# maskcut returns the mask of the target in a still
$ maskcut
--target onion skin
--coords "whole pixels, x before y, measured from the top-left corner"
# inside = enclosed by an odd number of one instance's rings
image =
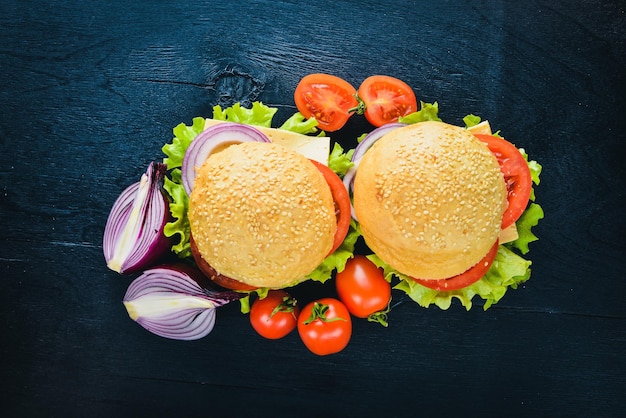
[[[165,338],[179,340],[196,340],[204,337],[211,332],[215,324],[215,309],[241,297],[240,293],[228,291],[218,291],[205,287],[208,283],[207,278],[197,270],[187,265],[182,264],[160,265],[145,271],[131,283],[123,299],[123,303],[130,317],[145,329],[152,333]]]
[[[162,188],[166,169],[164,164],[152,162],[139,182],[132,184],[123,191],[113,205],[106,224],[103,239],[103,252],[108,267],[112,270],[122,274],[127,274],[137,272],[154,264],[168,252],[171,247],[171,239],[165,236],[163,232],[165,225],[169,220],[169,203]]]

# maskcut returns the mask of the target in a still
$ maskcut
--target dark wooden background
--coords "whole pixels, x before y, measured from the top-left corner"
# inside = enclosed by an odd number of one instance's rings
[[[457,1],[263,1],[237,2],[93,0],[77,1],[1,0],[0,5],[0,318],[0,416],[188,416],[494,416],[606,417],[623,415],[626,363],[626,266],[624,209],[626,116],[626,6],[623,0]],[[342,353],[325,358],[311,355],[294,334],[279,342],[260,339],[234,305],[220,309],[214,333],[196,342],[169,341],[149,334],[129,319],[121,301],[130,280],[106,269],[100,241],[110,206],[123,188],[138,179],[149,161],[162,158],[160,147],[171,139],[173,127],[196,116],[209,116],[213,105],[259,100],[280,108],[279,122],[295,111],[291,95],[300,77],[312,72],[329,72],[357,84],[372,73],[394,75],[413,85],[419,100],[439,103],[443,119],[458,124],[467,112],[482,115],[545,167],[536,195],[547,215],[536,230],[541,240],[532,244],[533,278],[489,311],[466,311],[457,304],[446,312],[403,302],[392,311],[389,329],[357,320],[351,344]],[[336,138],[348,146],[370,126],[356,117]]]

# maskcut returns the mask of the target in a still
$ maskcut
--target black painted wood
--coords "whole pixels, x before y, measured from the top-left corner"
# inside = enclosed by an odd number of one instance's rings
[[[5,1],[0,2],[0,182],[0,251],[1,387],[3,416],[428,416],[620,416],[624,411],[626,333],[624,187],[626,22],[624,1],[336,1],[332,2],[264,1],[241,2],[157,1]],[[108,211],[121,190],[140,176],[149,160],[161,158],[160,147],[171,139],[173,126],[210,113],[212,105],[259,100],[280,108],[279,120],[294,112],[292,93],[299,78],[311,72],[330,72],[357,84],[368,75],[379,73],[397,76],[412,85],[421,101],[438,101],[443,119],[458,124],[466,113],[480,114],[544,165],[537,196],[547,215],[536,231],[542,239],[532,245],[533,278],[486,313],[455,306],[444,312],[404,302],[392,311],[389,329],[356,320],[354,336],[346,351],[328,358],[308,354],[294,333],[278,343],[258,338],[236,306],[221,308],[214,333],[197,342],[173,342],[148,334],[129,319],[120,301],[130,280],[107,270],[102,257],[101,238]],[[336,138],[348,146],[370,126],[356,117]]]

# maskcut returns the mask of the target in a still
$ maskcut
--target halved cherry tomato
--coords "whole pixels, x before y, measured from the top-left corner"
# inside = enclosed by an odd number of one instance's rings
[[[502,230],[511,225],[519,218],[526,208],[531,194],[532,186],[532,182],[530,170],[526,161],[520,151],[511,143],[502,138],[486,134],[473,134],[479,139],[485,143],[499,162],[505,181],[507,188],[507,208],[503,215]]]
[[[258,334],[268,339],[276,339],[283,338],[295,329],[300,310],[296,304],[296,300],[283,290],[270,290],[267,294],[265,298],[255,300],[250,311],[250,321],[252,326]]]
[[[327,74],[314,73],[303,77],[297,86],[294,93],[294,101],[299,112],[306,118],[314,117],[318,122],[318,127],[325,131],[335,131],[343,127],[351,115],[350,110],[354,108],[359,104],[356,98],[356,89],[348,82],[338,77]]]
[[[374,75],[365,79],[360,86],[357,93],[359,98],[363,101],[365,108],[364,114],[369,123],[377,127],[397,121],[399,117],[404,116],[417,111],[417,102],[416,97],[411,87],[403,81],[393,77],[381,75]]]
[[[429,288],[440,291],[448,291],[461,289],[470,285],[478,281],[484,276],[491,266],[497,254],[499,244],[497,240],[485,257],[475,265],[463,273],[460,274],[447,279],[435,280],[431,280],[412,278],[417,282],[422,285]]]
[[[391,286],[389,282],[385,280],[383,271],[379,268],[364,255],[356,255],[347,261],[344,270],[336,274],[335,284],[338,295],[340,299],[354,316],[362,318],[366,318],[378,312],[385,311],[389,304],[391,296]]]
[[[342,351],[348,344],[351,338],[352,332],[352,323],[349,311],[341,301],[333,298],[324,298],[311,302],[303,308],[298,319],[297,329],[301,339],[307,348],[316,355],[324,355],[333,354]]]
[[[329,254],[332,254],[343,242],[349,230],[351,218],[351,204],[349,195],[340,177],[331,169],[327,166],[315,160],[310,160],[318,169],[323,175],[330,188],[335,204],[337,220],[337,227],[332,248]]]

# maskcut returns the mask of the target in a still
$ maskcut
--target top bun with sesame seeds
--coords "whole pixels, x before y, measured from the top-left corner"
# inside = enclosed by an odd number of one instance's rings
[[[419,279],[444,279],[463,273],[481,260],[493,246],[498,238],[503,214],[507,204],[507,189],[497,160],[485,145],[466,129],[441,122],[427,121],[395,129],[382,137],[367,151],[360,161],[354,183],[354,209],[366,243],[380,258],[401,273]]]
[[[331,249],[336,229],[336,218],[333,198],[329,187],[320,171],[305,156],[274,143],[245,142],[211,155],[198,170],[189,204],[189,218],[193,240],[192,250],[196,261],[206,262],[214,272],[211,277],[225,277],[244,286],[227,286],[236,289],[248,289],[258,287],[279,288],[294,285],[304,280],[324,259]]]

